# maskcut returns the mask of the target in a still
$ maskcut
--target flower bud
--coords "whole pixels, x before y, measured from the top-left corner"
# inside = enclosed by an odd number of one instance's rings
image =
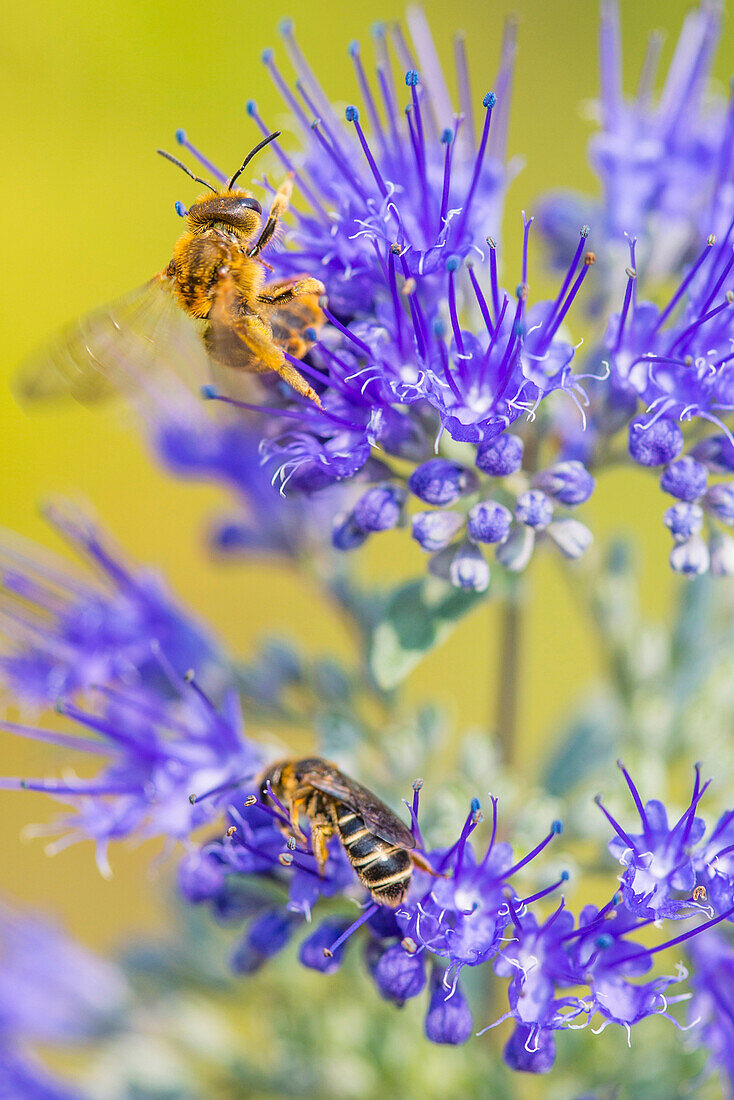
[[[493,440],[480,444],[477,450],[476,463],[477,467],[489,475],[499,477],[508,476],[521,468],[524,448],[523,441],[517,436],[509,432],[505,432]]]
[[[710,556],[710,571],[712,575],[717,577],[734,575],[734,539],[726,533],[716,532],[711,537],[709,546]]]
[[[541,1028],[537,1025],[517,1024],[503,1052],[504,1061],[512,1070],[536,1073],[547,1073],[552,1069],[556,1055],[556,1047],[553,1031],[547,1028]],[[532,1035],[535,1030],[539,1031],[537,1035]]]
[[[697,504],[681,502],[667,509],[663,517],[664,524],[668,527],[676,542],[683,542],[695,535],[699,534],[703,525],[703,509]]]
[[[224,866],[214,855],[200,851],[194,851],[185,855],[178,865],[177,880],[179,891],[186,900],[195,904],[209,900],[219,894],[224,884],[225,876]]]
[[[462,991],[458,984],[450,996],[441,981],[437,981],[434,985],[425,1022],[425,1034],[430,1041],[442,1044],[460,1045],[467,1041],[471,1035],[473,1027],[472,1015]]]
[[[464,543],[454,554],[449,567],[449,579],[455,587],[481,592],[486,591],[490,582],[490,571],[489,566],[480,550],[469,543]]]
[[[706,489],[708,475],[706,467],[690,456],[686,455],[668,465],[661,476],[660,485],[663,490],[682,501],[691,502],[696,500],[703,494]]]
[[[323,949],[329,949],[348,927],[348,922],[332,918],[324,920],[315,931],[302,942],[299,952],[299,962],[308,968],[317,970],[323,973],[332,973],[340,968],[344,956],[345,944],[341,944],[333,953],[326,956]]]
[[[534,529],[517,523],[511,529],[508,538],[497,547],[496,554],[497,559],[504,567],[513,572],[520,572],[524,570],[531,559],[535,543]]]
[[[734,445],[726,435],[715,435],[702,440],[695,445],[691,452],[692,456],[699,462],[705,465],[710,471],[718,473],[734,473]]]
[[[426,983],[426,978],[423,958],[421,954],[408,954],[400,944],[394,944],[384,951],[374,967],[373,976],[378,989],[383,997],[401,1003],[421,993]]]
[[[294,925],[292,915],[281,909],[274,909],[266,912],[251,923],[246,933],[237,946],[230,959],[230,965],[235,973],[246,974],[255,972],[271,957],[285,947],[290,939]]]
[[[534,477],[533,482],[535,487],[542,490],[555,500],[568,506],[574,506],[583,503],[591,497],[595,487],[595,480],[580,461],[570,460],[556,463],[544,470]]]
[[[566,557],[570,559],[580,558],[588,549],[593,541],[593,533],[583,524],[571,517],[552,522],[547,529],[547,533]]]
[[[521,494],[517,499],[515,511],[515,520],[535,529],[542,530],[551,522],[553,514],[553,503],[545,493],[537,489],[532,489]]]
[[[456,463],[440,458],[435,458],[424,463],[415,469],[408,480],[408,487],[412,493],[427,503],[438,506],[444,506],[454,502],[464,493],[474,487],[475,479],[471,471]]]
[[[472,508],[468,514],[467,527],[470,538],[477,542],[492,543],[502,542],[508,536],[512,520],[512,516],[509,510],[497,502],[490,500],[479,503]]]
[[[710,562],[709,550],[705,542],[700,536],[694,535],[689,539],[674,546],[670,554],[669,560],[671,568],[676,572],[690,576],[700,575],[707,572]]]
[[[730,482],[713,486],[706,493],[702,502],[705,510],[727,525],[734,526],[734,483]]]
[[[683,434],[678,424],[671,420],[662,418],[647,425],[644,418],[637,417],[629,425],[629,454],[640,465],[652,467],[669,463],[679,455],[683,447]]]
[[[361,496],[354,506],[353,513],[354,519],[358,527],[367,532],[374,532],[387,530],[396,526],[400,519],[405,496],[404,491],[394,485],[384,485],[370,488]]]
[[[412,536],[424,550],[433,552],[444,548],[464,525],[464,518],[460,514],[447,510],[420,512],[412,517]]]
[[[350,513],[336,517],[332,533],[332,544],[336,550],[346,551],[354,549],[362,545],[368,537],[368,532],[357,524],[354,514]]]

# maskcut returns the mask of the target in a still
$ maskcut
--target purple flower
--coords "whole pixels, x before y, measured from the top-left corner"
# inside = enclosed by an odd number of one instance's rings
[[[60,562],[8,543],[1,552],[2,584],[9,598],[4,617],[4,632],[13,645],[0,659],[0,675],[17,700],[35,705],[48,705],[92,686],[122,684],[162,686],[163,675],[152,646],[161,646],[179,675],[195,666],[206,681],[217,659],[217,647],[207,631],[177,604],[161,578],[153,571],[132,568],[90,520],[67,509],[47,508],[46,517],[80,555],[84,556],[98,575],[89,579],[76,576]]]
[[[434,1043],[454,1045],[461,1045],[470,1038],[473,1026],[472,1014],[458,981],[447,987],[435,971],[431,983],[431,993],[429,1006],[425,1021],[425,1032],[428,1039]]]
[[[1,723],[3,730],[103,759],[102,767],[91,779],[0,779],[0,788],[43,791],[76,809],[48,829],[62,834],[55,847],[88,837],[96,842],[99,871],[109,876],[107,849],[110,841],[134,835],[186,840],[195,828],[217,816],[229,802],[231,788],[253,776],[262,765],[257,750],[244,737],[237,695],[227,692],[218,708],[191,677],[178,678],[160,650],[153,650],[166,686],[164,695],[151,689],[122,692],[109,688],[99,690],[99,706],[93,710],[82,709],[70,703],[59,703],[57,709],[85,735],[50,732],[8,722]]]
[[[699,937],[691,942],[689,949],[693,965],[691,980],[693,992],[689,1010],[689,1026],[693,1029],[694,1037],[708,1049],[710,1070],[718,1069],[730,1094],[734,1089],[734,947],[722,936],[713,932],[708,935]]]
[[[567,246],[573,228],[583,219],[599,228],[601,241],[611,242],[603,258],[605,266],[613,261],[616,247],[625,247],[625,234],[636,235],[658,278],[666,279],[694,243],[702,220],[706,223],[721,180],[721,165],[726,153],[727,130],[724,106],[709,94],[713,58],[720,30],[720,14],[717,5],[703,3],[687,15],[659,95],[655,95],[655,71],[660,49],[660,35],[651,35],[635,98],[625,96],[621,83],[622,55],[618,2],[610,0],[603,5],[600,41],[601,83],[599,110],[600,130],[590,139],[589,158],[602,186],[602,198],[597,204],[572,192],[552,195],[541,204],[540,223],[556,251]]]
[[[4,904],[0,909],[0,1048],[9,1043],[71,1044],[88,1041],[108,1033],[120,1024],[129,994],[125,980],[114,964],[99,957],[67,936],[62,930],[33,914],[14,910]]]
[[[504,191],[514,171],[504,164],[514,49],[512,29],[507,28],[495,92],[477,96],[471,90],[463,41],[457,43],[458,110],[451,102],[425,17],[415,10],[407,18],[415,46],[409,45],[400,29],[380,25],[374,33],[378,80],[370,82],[358,42],[348,46],[359,87],[359,106],[349,106],[341,117],[332,107],[296,43],[291,20],[281,23],[281,32],[297,77],[295,95],[278,67],[272,50],[266,50],[262,58],[301,135],[305,154],[294,163],[277,142],[274,147],[283,170],[295,172],[297,222],[289,250],[276,256],[278,271],[288,275],[310,271],[326,282],[334,306],[343,317],[371,312],[388,289],[379,256],[397,242],[407,277],[430,276],[440,271],[446,255],[466,256],[500,228]],[[247,110],[264,135],[271,130],[251,101]],[[405,74],[405,82],[393,83],[393,49]]]
[[[597,803],[618,835],[609,842],[609,849],[626,869],[620,879],[622,901],[633,915],[647,919],[681,919],[691,914],[692,908],[699,907],[694,894],[697,878],[692,850],[702,839],[705,829],[704,821],[695,815],[696,809],[711,781],[701,784],[699,768],[695,772],[695,781],[689,806],[673,826],[669,825],[665,806],[659,800],[650,800],[644,805],[630,775],[620,761],[620,767],[630,790],[643,826],[641,834],[626,833],[597,798]]]

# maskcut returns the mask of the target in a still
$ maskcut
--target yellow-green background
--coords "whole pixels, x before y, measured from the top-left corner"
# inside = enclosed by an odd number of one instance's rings
[[[359,37],[369,58],[369,27],[375,20],[400,17],[399,3],[235,3],[25,0],[4,8],[0,41],[3,136],[0,211],[3,221],[0,467],[2,471],[1,524],[61,550],[38,516],[37,502],[58,493],[88,500],[134,559],[159,565],[181,597],[243,655],[263,631],[293,632],[316,652],[348,644],[338,620],[282,566],[259,563],[215,569],[208,563],[199,538],[203,518],[226,500],[215,488],[173,482],[152,466],[122,406],[94,414],[75,408],[28,416],[9,397],[6,383],[18,361],[64,321],[140,283],[165,264],[181,224],[173,212],[174,200],[193,196],[188,182],[153,154],[158,145],[174,148],[173,132],[180,126],[225,168],[237,165],[256,133],[242,106],[253,96],[267,119],[283,121],[280,104],[259,59],[264,46],[277,43],[277,21],[287,13],[295,18],[300,41],[337,102],[358,101],[346,45]],[[493,85],[503,18],[510,10],[519,14],[519,41],[509,151],[526,157],[526,166],[507,197],[507,240],[541,189],[566,185],[594,187],[584,152],[589,127],[579,106],[596,95],[598,6],[593,0],[427,1],[426,6],[442,56],[449,61],[453,29],[465,29],[477,97]],[[48,859],[39,841],[20,842],[22,825],[54,816],[43,796],[3,792],[0,816],[0,890],[62,915],[73,931],[95,944],[110,944],[130,929],[153,925],[164,917],[158,888],[148,872],[149,851],[113,850],[114,880],[100,879],[88,844]],[[521,702],[522,753],[530,774],[543,750],[543,737],[601,665],[595,645],[571,601],[568,583],[550,559],[534,567],[532,612],[524,646],[524,687]],[[484,611],[469,621],[410,680],[411,695],[437,694],[449,704],[459,726],[486,721],[496,681],[496,618]],[[623,473],[604,479],[589,511],[599,539],[621,526],[634,530],[642,559],[641,583],[644,605],[661,615],[675,588],[666,568],[667,542],[659,519],[664,505],[652,479]],[[626,81],[634,86],[649,28],[667,28],[666,61],[687,5],[681,0],[622,0]],[[371,575],[396,576],[424,569],[423,559],[403,533],[375,538],[365,562]],[[3,736],[0,773],[37,774],[48,767],[48,750]],[[734,39],[727,26],[716,73],[723,82]]]

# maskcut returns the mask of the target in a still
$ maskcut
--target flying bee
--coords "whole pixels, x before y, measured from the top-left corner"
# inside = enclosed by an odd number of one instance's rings
[[[304,844],[306,840],[298,822],[301,814],[309,818],[313,851],[322,874],[327,858],[327,845],[330,838],[337,835],[360,881],[378,904],[396,908],[401,905],[408,891],[414,864],[435,875],[425,858],[415,851],[416,841],[410,829],[373,792],[344,774],[334,764],[317,757],[301,759],[281,761],[273,765],[263,774],[260,784],[260,798],[266,802],[271,794],[288,810],[292,832]]]
[[[19,373],[17,388],[20,398],[35,399],[69,394],[88,404],[108,395],[111,389],[137,388],[154,367],[178,361],[188,365],[204,347],[207,359],[243,373],[275,372],[297,392],[320,405],[318,395],[284,353],[302,360],[325,319],[318,302],[325,286],[310,276],[266,283],[265,271],[271,268],[260,255],[274,238],[280,219],[288,208],[293,182],[289,176],[277,190],[264,225],[259,200],[235,184],[254,156],[281,133],[275,131],[254,147],[222,190],[194,174],[181,162],[161,149],[157,151],[208,190],[186,212],[187,229],[175,244],[172,261],[147,284],[120,301],[74,323],[58,336],[56,343],[27,362]]]

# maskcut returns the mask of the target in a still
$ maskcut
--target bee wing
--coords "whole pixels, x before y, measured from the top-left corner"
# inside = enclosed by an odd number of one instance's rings
[[[416,848],[416,842],[411,831],[389,807],[370,790],[342,773],[331,765],[324,765],[303,775],[302,781],[346,804],[364,819],[366,825],[381,839],[408,849]]]
[[[135,391],[160,367],[191,370],[191,361],[206,356],[196,326],[178,306],[169,288],[169,280],[163,275],[159,275],[128,295],[76,321],[62,330],[51,344],[32,355],[18,370],[13,389],[21,402],[34,403],[67,397],[71,397],[85,404],[94,404],[119,392]]]
[[[273,339],[284,351],[298,359],[303,358],[312,346],[314,341],[306,336],[306,331],[313,329],[317,334],[325,321],[325,317],[319,305],[319,297],[315,294],[306,294],[293,299],[289,302],[280,306],[276,305],[268,309],[266,315],[273,332]]]

